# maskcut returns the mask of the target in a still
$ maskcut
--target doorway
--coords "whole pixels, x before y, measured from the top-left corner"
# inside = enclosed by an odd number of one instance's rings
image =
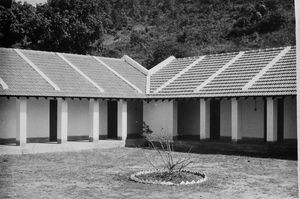
[[[108,107],[108,116],[107,120],[108,124],[107,125],[108,131],[107,138],[110,139],[116,139],[118,138],[117,131],[117,101],[108,101],[107,105]]]
[[[50,100],[49,109],[49,115],[50,113],[49,118],[49,141],[57,141],[57,100]]]
[[[219,140],[220,138],[220,101],[218,100],[211,100],[210,103],[210,139],[213,140]]]

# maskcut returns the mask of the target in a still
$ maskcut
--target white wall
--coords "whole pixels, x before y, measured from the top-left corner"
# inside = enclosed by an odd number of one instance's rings
[[[255,100],[252,98],[248,98],[246,99],[240,99],[238,100],[239,104],[239,109],[241,109],[240,115],[239,116],[241,120],[240,126],[241,132],[242,137],[257,138],[264,138],[264,102],[262,98],[257,98],[256,101],[256,105],[257,109],[256,111],[254,110],[255,106]]]
[[[160,134],[162,131],[170,136],[174,136],[173,131],[174,127],[173,120],[173,101],[152,101],[148,103],[147,102],[143,102],[143,119],[153,132],[155,134]],[[177,123],[177,119],[175,122]]]
[[[78,100],[80,99],[69,100],[68,98],[68,136],[88,136],[89,134],[89,101],[86,99]]]
[[[223,136],[231,137],[231,100],[226,99],[222,99],[220,102],[220,134],[221,138]]]
[[[41,137],[48,138],[49,136],[49,100],[47,99],[28,99],[27,102],[27,137],[30,138],[36,137],[41,138]]]
[[[143,113],[143,105],[141,101],[128,101],[127,104],[128,121],[127,122],[127,133],[130,134],[140,134],[142,131]]]
[[[196,135],[200,136],[200,104],[199,100],[195,101],[194,100],[190,101],[179,101],[178,104],[178,134],[181,135]]]
[[[99,126],[100,130],[99,131],[99,135],[106,136],[107,136],[108,127],[106,126],[108,125],[107,122],[108,122],[107,119],[107,101],[100,100],[99,103],[99,121],[100,119]]]
[[[296,139],[297,137],[297,130],[296,111],[296,98],[289,97],[285,97],[287,98],[284,98],[284,138],[287,139]]]
[[[16,99],[14,98],[7,99],[7,98],[0,97],[0,139],[15,138],[16,138]]]

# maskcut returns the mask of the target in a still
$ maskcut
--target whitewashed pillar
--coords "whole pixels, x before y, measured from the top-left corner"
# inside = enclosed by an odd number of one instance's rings
[[[117,127],[118,135],[118,139],[125,140],[126,140],[127,136],[127,102],[124,100],[119,100],[118,103],[118,123]]]
[[[89,141],[92,142],[98,142],[99,138],[99,104],[98,100],[90,99],[89,102]]]
[[[23,146],[26,144],[27,136],[27,99],[25,98],[21,98],[16,100],[16,117],[17,115],[16,122],[16,144],[19,146]]]
[[[210,103],[209,101],[204,99],[200,99],[200,139],[202,140],[209,139],[210,137]]]
[[[59,144],[66,143],[67,141],[68,123],[68,106],[67,101],[61,98],[58,98],[57,101],[57,141]]]
[[[239,126],[239,119],[240,115],[239,114],[238,99],[236,98],[232,98],[231,101],[231,133],[231,138],[233,142],[236,142],[242,138],[242,137]]]
[[[267,139],[266,137],[267,142],[276,142],[277,140],[277,104],[275,100],[270,97],[269,96],[266,100],[268,101],[266,102],[267,108],[267,121],[266,126],[267,124],[266,130],[267,128],[267,134],[266,132]]]
[[[178,101],[172,100],[172,133],[173,139],[177,139],[178,133]]]

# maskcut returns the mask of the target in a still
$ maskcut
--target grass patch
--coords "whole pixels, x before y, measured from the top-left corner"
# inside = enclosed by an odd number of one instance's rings
[[[237,198],[237,199],[250,197],[273,198],[298,198],[297,171],[297,161],[272,159],[255,158],[240,156],[218,155],[194,154],[189,154],[193,161],[189,169],[203,172],[208,176],[208,180],[201,184],[188,186],[174,187],[135,183],[129,179],[130,175],[138,171],[148,169],[151,167],[145,158],[143,153],[152,156],[154,151],[147,150],[143,152],[140,149],[128,148],[116,148],[91,151],[77,152],[22,155],[6,155],[0,156],[0,198],[142,198]],[[174,153],[174,158],[183,158],[187,155],[183,153]]]

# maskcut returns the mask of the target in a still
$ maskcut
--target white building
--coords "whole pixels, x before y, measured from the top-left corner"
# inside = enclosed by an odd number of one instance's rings
[[[87,139],[94,141],[101,139],[124,139],[137,136],[142,130],[142,124],[144,120],[156,134],[165,131],[177,139],[192,140],[196,141],[207,140],[241,142],[270,142],[279,143],[294,142],[297,138],[296,113],[296,47],[284,47],[270,49],[182,58],[171,57],[156,66],[149,71],[126,55],[120,59],[71,54],[0,48],[0,141],[4,143],[15,142],[21,146],[29,142],[41,142],[56,141],[61,144],[68,140]]]

